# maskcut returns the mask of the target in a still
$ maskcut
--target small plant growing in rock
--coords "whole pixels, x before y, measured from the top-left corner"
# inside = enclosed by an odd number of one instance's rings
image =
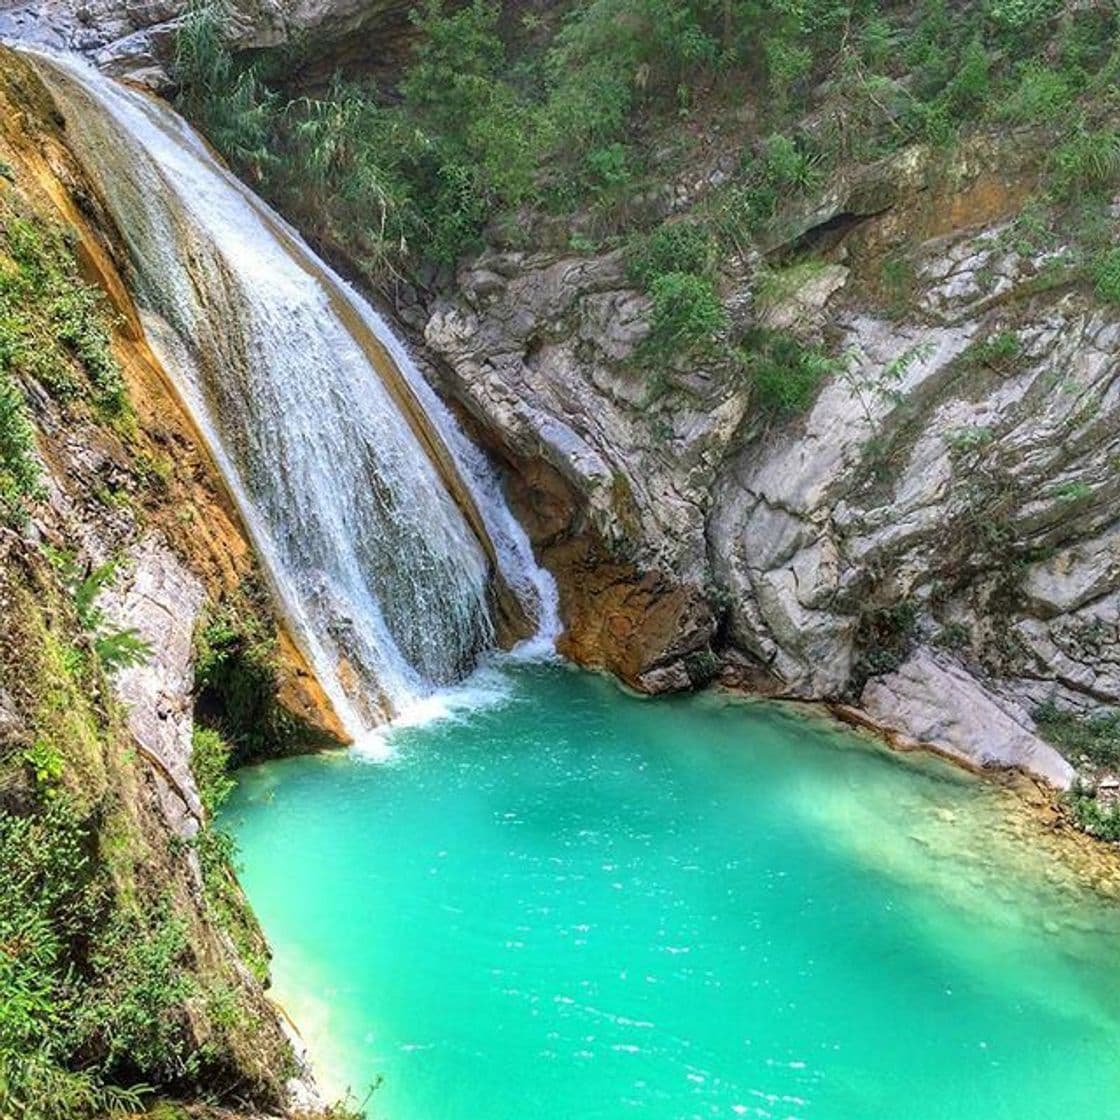
[[[1074,503],[1082,500],[1092,495],[1093,491],[1089,484],[1081,480],[1077,480],[1061,484],[1055,488],[1053,495],[1057,500],[1066,503]]]
[[[935,644],[945,649],[958,650],[966,648],[969,643],[971,635],[968,627],[960,622],[955,621],[944,624],[932,639]]]
[[[94,650],[103,669],[110,675],[123,669],[143,664],[152,657],[152,646],[133,628],[113,629],[108,627],[104,612],[97,602],[98,596],[112,581],[117,573],[118,563],[112,560],[83,574],[74,556],[52,550],[48,555],[56,569],[63,584],[71,594],[80,626],[91,636]]]
[[[791,336],[780,332],[756,331],[748,339],[743,351],[744,359],[759,404],[764,411],[773,415],[791,416],[805,412],[812,404],[822,382],[839,368],[838,361],[828,356],[821,347],[803,344]]]
[[[1095,291],[1099,297],[1109,303],[1120,304],[1120,248],[1114,248],[1098,257],[1093,263],[1091,271]]]
[[[961,454],[977,450],[990,444],[994,438],[993,430],[986,426],[962,426],[948,430],[943,437],[951,451]]]
[[[968,355],[974,365],[988,368],[1000,373],[1006,373],[1022,354],[1022,344],[1014,331],[1005,330],[983,340],[972,347]]]
[[[656,277],[651,288],[652,301],[650,345],[662,353],[687,353],[702,354],[711,351],[717,339],[727,326],[726,315],[712,282],[705,278],[687,273],[673,272]]]

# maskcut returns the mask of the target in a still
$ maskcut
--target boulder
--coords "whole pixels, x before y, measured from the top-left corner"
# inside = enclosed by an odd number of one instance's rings
[[[869,680],[862,691],[861,705],[867,714],[881,726],[919,744],[927,745],[981,767],[1021,768],[1062,789],[1070,787],[1075,769],[1051,746],[1036,735],[1033,720],[1022,707],[997,695],[961,666],[922,647],[893,672]]]

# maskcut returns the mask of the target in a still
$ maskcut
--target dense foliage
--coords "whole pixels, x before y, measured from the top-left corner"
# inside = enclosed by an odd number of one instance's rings
[[[194,659],[196,698],[196,718],[228,745],[230,765],[236,766],[265,757],[272,757],[331,744],[281,706],[277,700],[280,678],[277,630],[267,590],[260,578],[251,576],[220,602],[209,605],[194,634]],[[212,740],[205,738],[204,746],[213,746]]]
[[[0,739],[0,966],[0,1115],[36,1120],[72,1120],[135,1107],[149,1085],[175,1083],[205,1066],[208,1056],[193,1049],[185,1012],[186,999],[203,996],[192,973],[185,928],[163,887],[153,883],[138,890],[134,869],[144,850],[135,814],[128,804],[130,760],[119,744],[123,735],[115,713],[106,703],[104,670],[83,637],[78,604],[67,604],[65,593],[45,569],[34,578],[35,590],[22,586],[21,566],[13,563],[1,588],[8,613],[0,640],[0,681],[8,697],[27,713],[34,739]]]
[[[812,188],[838,160],[873,158],[914,139],[948,144],[964,130],[991,122],[1046,124],[1055,130],[1053,173],[1059,190],[1116,176],[1117,133],[1104,119],[1115,95],[1117,16],[1111,5],[1069,7],[1054,0],[982,0],[950,7],[945,0],[884,5],[864,0],[593,0],[514,18],[499,3],[479,0],[451,8],[430,0],[414,16],[418,34],[411,64],[392,97],[372,85],[338,79],[321,96],[288,98],[282,91],[287,57],[238,66],[224,50],[214,8],[196,7],[180,38],[178,64],[182,106],[243,171],[308,228],[332,239],[378,278],[428,262],[448,265],[477,242],[484,225],[525,204],[562,211],[589,209],[608,232],[646,218],[640,199],[655,178],[662,181],[686,160],[698,128],[716,111],[747,102],[754,121],[729,143],[741,143],[741,171],[718,202],[740,234],[769,219],[787,194]]]

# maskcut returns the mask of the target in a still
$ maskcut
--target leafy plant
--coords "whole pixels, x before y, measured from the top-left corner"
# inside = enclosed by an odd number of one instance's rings
[[[944,434],[944,439],[947,445],[955,452],[962,453],[974,451],[989,445],[994,439],[994,433],[989,426],[961,426],[949,429]]]
[[[151,658],[153,651],[151,646],[133,627],[120,630],[108,628],[104,612],[97,601],[102,591],[111,584],[117,573],[118,561],[111,560],[83,574],[72,554],[52,553],[52,559],[63,583],[72,596],[75,610],[82,629],[91,635],[93,647],[105,672],[112,674],[122,669],[142,664]]]
[[[792,416],[806,411],[812,404],[823,381],[837,370],[838,363],[817,346],[808,346],[781,332],[757,331],[749,335],[743,352],[746,366],[760,406],[765,412],[780,416]]]
[[[689,352],[699,354],[711,352],[716,340],[726,327],[726,315],[711,280],[688,273],[672,272],[657,276],[651,284],[652,302],[650,346],[663,353]]]
[[[1090,268],[1096,294],[1109,303],[1120,304],[1120,248],[1113,248],[1097,257]]]
[[[704,224],[690,221],[665,222],[650,234],[636,238],[628,247],[628,274],[634,282],[648,288],[658,277],[671,273],[692,274],[700,277],[709,274],[713,268],[715,259],[715,242],[710,232]]]
[[[123,669],[143,665],[151,659],[153,652],[151,644],[141,637],[133,627],[128,629],[95,635],[93,643],[94,650],[105,672],[111,675]]]
[[[24,751],[23,757],[32,769],[35,781],[41,790],[52,791],[63,775],[63,760],[61,752],[55,744],[47,739],[36,739],[34,743]]]

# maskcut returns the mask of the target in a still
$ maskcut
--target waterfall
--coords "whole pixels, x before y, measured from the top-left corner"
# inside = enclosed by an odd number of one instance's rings
[[[459,429],[379,314],[317,256],[292,228],[225,169],[193,130],[164,103],[106,78],[80,59],[35,53],[31,57],[66,118],[68,139],[108,206],[129,252],[132,286],[148,342],[169,372],[233,495],[291,632],[312,665],[347,729],[355,737],[471,671],[480,652],[495,644],[495,617],[513,618],[522,636],[535,629],[546,641],[555,631],[555,591],[548,576],[537,568],[524,534],[505,505],[488,465]]]

